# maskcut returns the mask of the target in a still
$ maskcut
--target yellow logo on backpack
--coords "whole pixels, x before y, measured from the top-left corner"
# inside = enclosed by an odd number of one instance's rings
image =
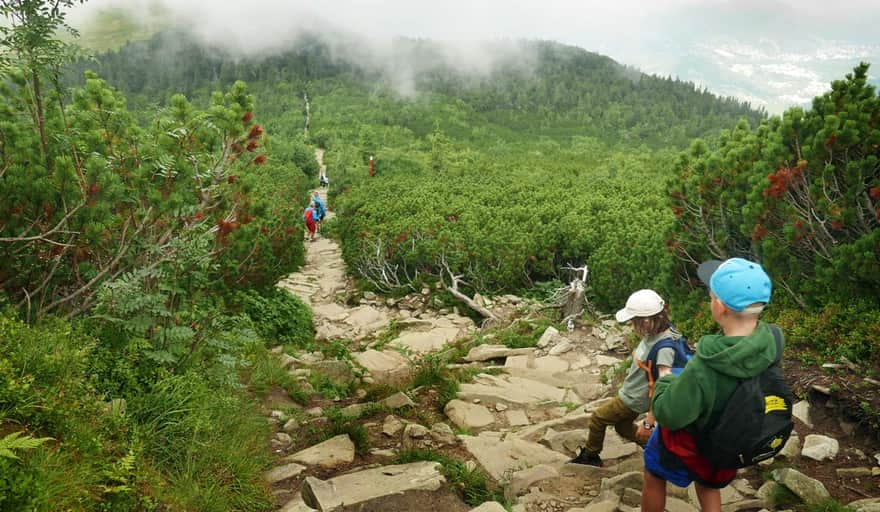
[[[785,401],[782,397],[775,395],[765,395],[765,415],[775,411],[786,411],[787,407]]]

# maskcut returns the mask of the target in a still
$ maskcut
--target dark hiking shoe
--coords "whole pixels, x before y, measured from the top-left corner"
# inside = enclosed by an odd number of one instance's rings
[[[586,465],[590,465],[600,467],[602,466],[602,461],[598,454],[591,454],[586,451],[583,447],[579,447],[577,456],[569,461],[569,463],[581,464]]]

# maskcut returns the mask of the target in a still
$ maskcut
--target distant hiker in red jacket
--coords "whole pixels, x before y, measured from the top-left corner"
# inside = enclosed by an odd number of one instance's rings
[[[307,239],[311,242],[315,241],[315,234],[316,234],[319,216],[316,206],[314,202],[310,202],[309,206],[304,211],[303,217],[308,231]]]

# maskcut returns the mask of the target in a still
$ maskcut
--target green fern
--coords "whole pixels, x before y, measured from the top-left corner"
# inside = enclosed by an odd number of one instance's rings
[[[19,458],[12,450],[29,450],[38,447],[48,441],[54,439],[49,437],[43,438],[35,438],[29,435],[23,435],[23,432],[20,431],[9,434],[0,440],[0,457],[15,459]]]

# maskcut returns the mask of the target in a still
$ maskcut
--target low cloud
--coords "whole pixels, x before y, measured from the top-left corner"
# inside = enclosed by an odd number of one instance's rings
[[[307,31],[332,35],[334,55],[364,65],[394,71],[401,90],[411,89],[410,63],[393,61],[400,58],[394,43],[396,37],[425,38],[445,42],[441,56],[452,68],[473,73],[486,73],[499,63],[495,53],[502,49],[502,61],[522,50],[511,41],[545,39],[579,46],[651,73],[674,76],[705,85],[718,94],[732,94],[751,101],[757,98],[774,113],[818,90],[815,84],[838,79],[861,60],[880,60],[880,41],[872,20],[880,19],[880,4],[873,0],[849,0],[833,9],[823,0],[666,0],[662,2],[623,0],[612,2],[556,0],[449,0],[441,3],[404,0],[249,0],[91,0],[71,14],[73,24],[86,18],[98,8],[117,7],[128,9],[141,19],[147,19],[159,12],[171,13],[168,17],[206,42],[239,55],[264,55],[282,50]],[[804,85],[800,90],[779,90],[771,81]]]

